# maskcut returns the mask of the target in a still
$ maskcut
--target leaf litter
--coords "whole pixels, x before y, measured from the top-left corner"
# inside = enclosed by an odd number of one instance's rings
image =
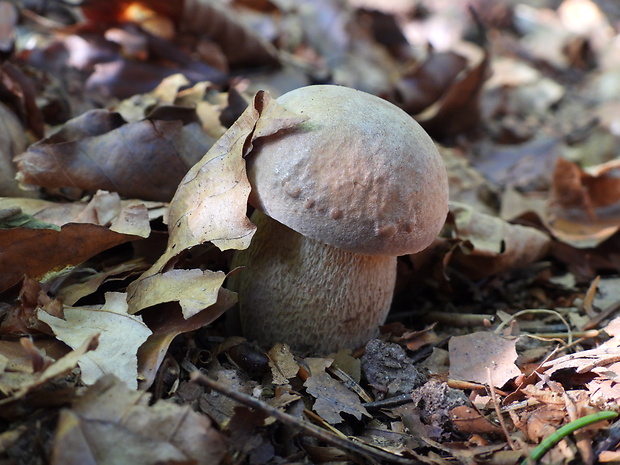
[[[0,2],[0,61],[1,140],[0,259],[0,457],[12,463],[461,463],[519,463],[536,445],[565,425],[597,411],[618,411],[618,274],[620,251],[617,208],[618,11],[613,2],[588,0],[549,2],[475,0],[471,2],[381,1],[243,2],[90,2],[79,7],[53,2],[30,9],[19,2]],[[248,182],[243,161],[257,139],[284,132],[305,119],[283,111],[274,98],[289,90],[318,81],[347,85],[385,97],[410,113],[433,135],[449,170],[452,206],[443,232],[426,252],[399,258],[398,279],[391,316],[377,340],[339,354],[298,354],[282,344],[262,348],[232,332],[236,295],[225,288],[229,274],[229,250],[247,248],[255,228],[247,218]],[[550,463],[617,462],[618,426],[601,421],[564,438],[542,458]]]

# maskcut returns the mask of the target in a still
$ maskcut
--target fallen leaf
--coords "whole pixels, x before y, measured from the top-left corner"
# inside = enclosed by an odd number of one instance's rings
[[[289,383],[290,379],[295,377],[299,370],[299,365],[287,345],[282,343],[278,343],[267,352],[269,359],[269,364],[273,379],[273,383],[276,385],[283,385]]]
[[[64,307],[64,319],[54,317],[43,311],[38,311],[38,318],[50,326],[58,338],[71,347],[75,348],[94,335],[99,333],[99,346],[95,351],[85,354],[79,361],[83,381],[87,384],[92,384],[105,374],[113,374],[117,376],[133,389],[137,389],[137,361],[136,354],[139,348],[153,332],[143,323],[141,317],[129,315],[127,311],[126,295],[122,293],[106,293],[106,303],[98,307]]]
[[[143,316],[145,322],[153,333],[140,347],[138,351],[138,369],[140,376],[140,387],[147,390],[152,383],[173,339],[180,334],[197,330],[211,323],[236,303],[236,293],[220,288],[215,302],[191,318],[186,319],[179,309],[164,305],[156,310],[145,312]]]
[[[18,383],[12,383],[10,387],[5,384],[7,372],[0,374],[0,385],[5,394],[11,394],[7,398],[0,400],[0,406],[6,407],[6,405],[15,402],[36,390],[43,387],[48,383],[64,375],[78,365],[78,360],[84,356],[88,352],[96,349],[98,344],[98,335],[92,335],[83,341],[83,343],[74,350],[69,352],[47,367],[44,371],[20,377]]]
[[[259,92],[249,107],[197,164],[192,167],[180,184],[170,204],[167,217],[169,233],[168,248],[156,263],[128,288],[130,309],[132,313],[143,307],[142,298],[147,294],[142,290],[147,284],[147,280],[155,280],[172,258],[187,249],[210,241],[221,250],[247,248],[256,228],[246,216],[248,196],[251,188],[245,170],[244,156],[251,148],[251,143],[254,139],[271,135],[279,131],[296,125],[305,119],[285,110],[263,92]],[[217,289],[206,284],[195,288],[198,292],[192,299],[201,302],[212,301]],[[159,299],[148,299],[149,306],[158,302],[183,301],[186,290],[178,286],[175,293],[171,292]],[[199,305],[185,311],[186,318],[200,310]],[[218,273],[218,279],[224,276]],[[205,296],[199,297],[204,292]]]
[[[312,409],[330,424],[336,424],[341,423],[344,419],[340,414],[345,413],[352,415],[360,421],[363,415],[369,417],[371,416],[363,406],[357,394],[350,390],[342,383],[334,379],[325,370],[325,359],[319,359],[317,363],[313,363],[312,359],[306,359],[306,363],[310,364],[311,374],[304,383],[307,391],[310,394],[316,399],[313,405]]]
[[[0,230],[0,290],[5,290],[19,282],[24,275],[34,278],[39,278],[51,270],[70,265],[76,265],[97,254],[120,244],[139,239],[138,236],[122,234],[112,231],[107,227],[91,224],[70,223],[61,227],[60,231],[49,229],[36,229],[18,228],[6,230]]]
[[[478,411],[468,406],[460,406],[451,410],[452,422],[454,423],[458,430],[464,433],[498,434],[502,434],[502,429],[498,426],[492,423],[478,412]]]
[[[500,218],[476,212],[472,207],[456,202],[450,202],[450,215],[446,223],[454,225],[453,237],[461,241],[451,256],[450,261],[451,265],[466,271],[468,276],[473,279],[477,279],[504,271],[518,269],[538,260],[543,257],[549,252],[551,240],[547,234],[531,227],[508,223]]]
[[[119,463],[159,464],[164,463],[191,463],[201,465],[219,464],[225,454],[225,443],[220,433],[213,428],[208,417],[195,412],[188,406],[181,406],[165,401],[160,401],[149,407],[149,396],[142,392],[130,391],[123,382],[108,375],[86,390],[83,396],[73,403],[73,409],[62,410],[53,443],[52,464],[57,465]]]
[[[219,290],[227,275],[223,272],[213,272],[208,270],[192,269],[187,270],[179,269],[172,269],[140,280],[137,285],[132,285],[128,293],[128,299],[131,304],[131,314],[136,313],[145,308],[164,302],[178,301],[181,306],[185,318],[190,318],[216,302]]]
[[[185,0],[181,3],[182,7],[181,14],[178,18],[178,26],[181,32],[188,33],[196,33],[208,35],[222,50],[231,67],[273,66],[278,64],[277,53],[272,45],[238,20],[236,15],[216,0]]]
[[[475,382],[485,385],[493,384],[497,387],[501,387],[510,380],[520,375],[521,371],[516,365],[517,353],[515,348],[517,340],[509,340],[490,332],[477,332],[462,336],[453,336],[449,342],[450,364],[450,377],[459,380]]]
[[[178,184],[189,168],[188,159],[193,160],[207,151],[206,141],[191,135],[191,123],[187,124],[180,120],[165,120],[147,119],[127,124],[119,114],[105,110],[91,110],[69,121],[57,133],[30,146],[28,150],[15,158],[19,171],[19,178],[22,182],[48,188],[73,187],[88,191],[103,190],[114,191],[125,197],[165,201],[170,200]],[[140,178],[136,179],[137,172]]]

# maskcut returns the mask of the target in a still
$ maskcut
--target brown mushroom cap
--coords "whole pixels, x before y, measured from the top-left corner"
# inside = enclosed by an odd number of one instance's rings
[[[253,187],[250,197],[251,204],[279,222],[310,238],[351,252],[374,255],[402,255],[417,252],[430,244],[443,226],[448,210],[448,185],[445,167],[432,140],[413,118],[394,105],[378,97],[349,88],[331,85],[319,85],[296,89],[277,99],[287,110],[310,117],[307,121],[290,130],[259,140],[248,158],[248,176]]]

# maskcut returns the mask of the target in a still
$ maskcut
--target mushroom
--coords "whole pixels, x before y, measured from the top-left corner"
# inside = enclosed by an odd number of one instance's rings
[[[231,288],[239,293],[239,317],[244,335],[267,346],[283,341],[298,350],[324,353],[361,346],[376,335],[390,308],[396,277],[396,256],[418,252],[427,247],[440,232],[448,211],[448,185],[445,167],[433,141],[413,118],[394,105],[378,97],[349,88],[332,85],[318,85],[295,89],[276,100],[288,110],[309,117],[306,121],[291,129],[257,140],[247,159],[247,172],[252,188],[248,202],[257,209],[251,217],[258,229],[249,248],[235,253],[232,265],[246,268],[231,277]]]

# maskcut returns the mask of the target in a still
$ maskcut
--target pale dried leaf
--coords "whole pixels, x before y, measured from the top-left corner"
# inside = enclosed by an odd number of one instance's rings
[[[370,415],[362,404],[359,397],[342,383],[334,379],[327,373],[318,369],[322,361],[332,362],[326,359],[319,359],[319,364],[314,364],[315,368],[312,370],[311,375],[304,383],[308,393],[312,395],[316,400],[312,409],[330,424],[336,424],[343,421],[342,413],[346,413],[352,415],[359,420],[364,416],[370,417]]]
[[[452,337],[449,342],[450,364],[450,377],[454,379],[475,382],[487,385],[492,382],[496,387],[500,387],[521,373],[515,362],[517,358],[516,345],[517,339],[509,340],[490,332],[478,332],[467,335]]]
[[[169,236],[168,246],[165,252],[153,266],[128,288],[130,310],[132,314],[145,306],[141,301],[146,296],[140,289],[144,286],[143,281],[149,280],[162,271],[170,260],[183,251],[206,242],[211,242],[222,250],[247,248],[256,229],[246,216],[248,196],[251,188],[246,174],[244,156],[251,148],[251,143],[255,138],[271,135],[281,130],[295,126],[306,119],[288,112],[266,93],[258,92],[250,106],[197,164],[192,167],[180,184],[170,204],[167,217]],[[159,302],[184,301],[185,287],[177,287],[176,292],[170,292],[158,299],[148,298],[148,305],[154,305]],[[200,304],[189,303],[185,313],[188,317],[199,311]]]
[[[297,374],[299,370],[299,365],[287,345],[283,343],[277,343],[274,347],[267,352],[269,358],[269,362],[274,384],[279,385],[287,384],[291,378],[294,378]]]
[[[143,323],[141,317],[128,315],[125,293],[106,293],[106,303],[99,308],[79,307],[69,307],[64,309],[65,319],[56,318],[40,310],[37,315],[39,319],[50,326],[58,338],[73,348],[80,346],[86,340],[94,335],[99,333],[99,346],[95,351],[88,353],[81,357],[79,363],[82,373],[82,379],[87,384],[91,384],[105,374],[114,374],[124,381],[130,388],[137,388],[137,361],[136,354],[138,349],[153,332]]]
[[[454,225],[453,236],[462,241],[460,248],[455,251],[451,258],[452,264],[466,270],[472,279],[476,279],[503,271],[521,268],[543,257],[548,253],[551,241],[548,235],[534,228],[508,223],[500,218],[477,212],[472,207],[456,202],[451,202],[449,223]]]
[[[131,304],[131,314],[135,313],[145,308],[164,302],[178,301],[182,308],[185,318],[190,318],[202,310],[214,304],[217,300],[218,292],[226,277],[225,272],[214,272],[207,270],[193,269],[187,270],[174,269],[139,280],[136,285],[130,287],[128,299]]]
[[[236,294],[226,289],[220,288],[217,298],[217,302],[190,318],[186,320],[175,304],[166,304],[158,311],[144,313],[144,320],[153,333],[141,347],[138,351],[138,365],[140,377],[140,389],[148,389],[151,385],[173,339],[180,334],[196,330],[211,323],[237,302]],[[175,305],[175,308],[167,308],[165,305]]]

